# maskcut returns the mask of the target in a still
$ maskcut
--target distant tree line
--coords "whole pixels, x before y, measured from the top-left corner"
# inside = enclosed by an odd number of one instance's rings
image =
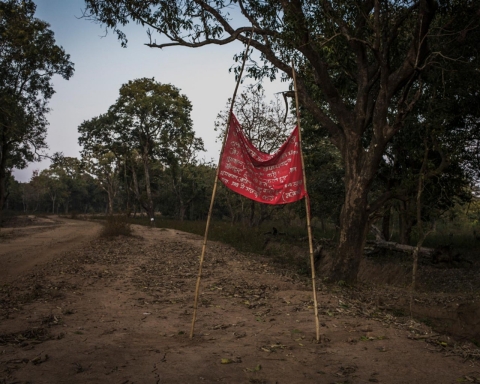
[[[116,213],[157,215],[182,220],[204,220],[207,213],[216,165],[197,161],[203,148],[202,141],[194,136],[189,115],[191,107],[188,99],[173,86],[160,84],[151,79],[138,79],[123,85],[117,102],[104,114],[84,122],[79,127],[79,141],[83,147],[81,159],[54,154],[50,168],[34,174],[28,183],[13,183],[6,208],[24,212],[73,213]],[[411,242],[412,231],[417,223],[417,182],[420,175],[424,178],[421,220],[433,222],[457,204],[463,204],[471,201],[477,177],[478,158],[476,124],[458,126],[458,116],[452,112],[452,129],[446,123],[437,125],[436,140],[443,140],[448,146],[433,145],[431,133],[420,128],[417,119],[410,120],[411,127],[398,135],[386,154],[379,172],[379,181],[372,189],[376,195],[391,191],[393,197],[383,205],[371,222],[379,226],[385,239],[391,239],[393,226],[397,229],[399,243],[406,244]],[[312,198],[312,211],[322,229],[338,225],[344,197],[343,180],[344,171],[340,152],[328,140],[326,133],[322,136],[307,114],[303,119],[305,156],[309,191]],[[285,116],[285,105],[278,98],[268,103],[262,88],[249,87],[239,95],[234,110],[250,140],[260,149],[272,153],[283,143],[296,122],[292,115]],[[254,202],[221,187],[218,191],[214,212],[215,218],[232,223],[255,226],[274,220],[287,226],[297,218],[302,218],[305,214],[303,204],[288,206],[271,206]],[[219,141],[223,138],[228,112],[228,102],[224,111],[220,112],[215,123]],[[180,106],[181,117],[174,122],[165,120],[169,115],[160,109],[161,104],[173,111]],[[470,98],[453,97],[458,102],[453,108],[469,108]],[[448,99],[436,107],[447,113],[452,101]],[[438,113],[429,118],[441,118],[447,121],[446,117]],[[135,119],[131,116],[138,111],[144,114]],[[126,106],[133,110],[123,115]],[[151,126],[141,126],[142,122],[150,122]],[[441,102],[432,98],[429,104]],[[125,101],[126,94],[130,97],[128,105]]]

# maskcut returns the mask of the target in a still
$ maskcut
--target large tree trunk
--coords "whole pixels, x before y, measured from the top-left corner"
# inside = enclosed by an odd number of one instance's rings
[[[330,260],[326,259],[321,271],[333,281],[344,281],[351,284],[356,283],[359,269],[363,257],[366,239],[370,224],[369,219],[372,208],[369,206],[368,195],[379,164],[381,160],[386,141],[373,139],[376,143],[370,146],[368,152],[363,148],[361,135],[355,132],[359,129],[351,129],[352,133],[346,137],[346,144],[343,150],[343,156],[345,167],[345,197],[340,218],[340,232],[339,241],[336,251],[330,256]]]
[[[134,164],[132,163],[131,167],[133,184],[133,189],[137,202],[141,204],[141,198],[139,188],[139,186]]]
[[[332,113],[336,116],[337,122],[330,121],[305,94],[306,83],[299,81],[300,95],[304,104],[327,128],[331,134],[332,141],[341,152],[345,168],[345,199],[340,222],[340,239],[335,257],[330,260],[330,270],[328,275],[335,280],[341,280],[351,283],[355,283],[363,254],[370,214],[379,209],[389,198],[388,192],[369,204],[368,195],[387,144],[399,130],[415,101],[421,96],[420,89],[415,92],[411,89],[419,73],[419,63],[423,63],[429,52],[426,42],[428,31],[438,5],[435,0],[419,1],[418,17],[413,27],[415,31],[402,64],[396,68],[392,67],[389,39],[383,33],[387,28],[376,20],[373,24],[378,38],[375,43],[380,61],[378,71],[372,71],[372,66],[368,64],[367,51],[360,41],[349,36],[349,44],[356,56],[357,69],[356,73],[357,95],[354,109],[350,109],[340,101],[340,96],[325,70],[326,66],[322,65],[317,66],[320,81],[316,81],[324,91]],[[375,13],[380,18],[379,2],[375,0]],[[372,85],[378,80],[378,90]],[[398,30],[394,29],[392,33],[396,36]],[[397,111],[391,116],[393,109]]]
[[[335,281],[345,281],[349,283],[355,283],[360,265],[363,255],[368,227],[367,197],[368,191],[366,186],[354,180],[350,180],[346,185],[346,195],[340,218],[340,236],[338,246],[336,250],[331,256],[330,260],[326,260],[323,271],[328,277]]]
[[[144,204],[143,200],[140,194],[140,189],[139,187],[137,175],[135,169],[135,165],[132,163],[131,167],[133,183],[135,198],[142,208],[144,208],[148,215],[148,210],[146,204]],[[134,217],[136,217],[136,204],[134,204],[134,210],[135,208]]]

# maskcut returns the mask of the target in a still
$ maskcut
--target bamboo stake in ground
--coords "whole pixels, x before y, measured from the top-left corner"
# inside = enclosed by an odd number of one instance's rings
[[[242,66],[239,74],[234,92],[232,97],[230,110],[228,116],[226,129],[225,131],[218,163],[215,178],[208,215],[206,225],[200,260],[196,284],[195,294],[192,323],[191,325],[190,338],[193,338],[195,324],[198,305],[198,300],[200,284],[201,280],[203,263],[205,254],[208,235],[211,218],[215,199],[219,175],[220,161],[222,157],[226,140],[228,133],[235,100],[245,65],[248,52],[253,34],[253,29],[245,51],[243,58]]]
[[[316,329],[316,339],[318,343],[320,340],[320,328],[318,314],[318,307],[316,290],[315,273],[315,267],[313,251],[313,245],[311,223],[310,202],[307,189],[306,177],[304,160],[302,148],[299,104],[295,69],[292,60],[292,71],[294,83],[295,98],[296,106],[297,122],[299,139],[299,143],[302,166],[303,178],[303,183],[306,195],[305,198],[306,212],[307,224],[307,228],[309,243],[309,247],[311,270],[312,288],[313,292],[314,306],[315,319]]]

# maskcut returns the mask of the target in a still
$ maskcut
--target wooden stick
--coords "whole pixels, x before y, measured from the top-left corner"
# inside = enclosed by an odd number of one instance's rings
[[[228,115],[227,124],[217,167],[208,215],[201,254],[198,274],[196,284],[193,315],[190,333],[190,339],[194,338],[193,337],[195,324],[198,305],[198,300],[200,284],[201,280],[203,263],[206,249],[209,229],[216,193],[219,176],[220,163],[224,150],[224,148],[230,125],[231,117],[237,92],[240,84],[248,53],[253,35],[253,29],[245,51],[242,64],[241,70],[239,74],[234,92],[232,97],[230,110]]]
[[[303,178],[303,183],[306,194],[305,199],[306,211],[307,227],[309,243],[309,247],[311,268],[311,274],[313,294],[314,304],[315,321],[316,325],[316,339],[318,343],[320,340],[320,328],[318,314],[318,307],[316,290],[315,273],[315,269],[313,245],[311,223],[310,200],[308,195],[307,188],[305,168],[302,146],[299,105],[296,77],[294,66],[292,60],[292,71],[294,83],[295,98],[296,106],[297,122],[299,139],[299,143],[302,166]]]

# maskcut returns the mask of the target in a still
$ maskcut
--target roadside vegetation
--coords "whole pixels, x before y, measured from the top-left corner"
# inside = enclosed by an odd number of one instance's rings
[[[120,236],[132,236],[132,231],[131,224],[127,221],[125,217],[121,216],[115,216],[111,215],[107,216],[104,222],[104,226],[100,234],[100,237],[109,239],[114,238]]]
[[[208,241],[216,241],[231,245],[239,252],[258,254],[266,256],[278,265],[296,274],[309,277],[308,242],[305,221],[298,217],[287,224],[280,221],[268,221],[256,226],[219,220],[213,220],[210,227]],[[458,206],[454,207],[437,220],[434,231],[428,235],[423,245],[430,248],[448,250],[441,258],[435,260],[428,256],[421,257],[420,264],[442,269],[453,269],[459,274],[476,266],[479,261],[480,237],[478,233],[480,202],[474,201],[468,206]],[[106,221],[106,227],[112,223],[127,223],[158,228],[167,228],[204,236],[206,221],[180,220],[158,216],[153,224],[146,216],[128,217],[120,214],[116,216],[94,215],[87,218]],[[368,252],[374,248],[375,236],[371,233],[368,237],[366,250],[367,260],[375,264],[389,263],[392,267],[392,271],[382,267],[382,276],[371,276],[370,283],[381,282],[388,279],[388,274],[393,276],[399,271],[393,266],[401,264],[405,267],[405,275],[400,286],[409,287],[412,262],[412,255],[404,252],[388,251],[378,249],[374,252]],[[339,233],[332,221],[322,222],[314,218],[313,223],[314,246],[317,250],[319,246],[327,250],[334,248]],[[400,236],[397,225],[392,225],[391,242],[399,242]],[[419,290],[430,289],[433,284],[419,281]],[[417,233],[413,231],[410,244],[415,244],[417,240]],[[321,255],[315,254],[318,262]],[[456,283],[455,291],[460,288]],[[398,217],[392,215],[392,221]],[[449,287],[444,287],[447,292]]]

